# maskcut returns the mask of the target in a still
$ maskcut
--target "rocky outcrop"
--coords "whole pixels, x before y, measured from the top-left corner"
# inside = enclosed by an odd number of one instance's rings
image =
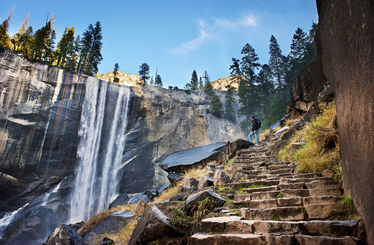
[[[370,136],[374,131],[374,57],[373,53],[374,41],[374,3],[370,0],[352,0],[348,1],[330,0],[318,0],[317,4],[319,16],[319,26],[318,30],[321,41],[319,47],[324,75],[333,88],[336,97],[337,111],[337,118],[342,156],[343,181],[346,193],[352,195],[355,205],[364,218],[367,227],[369,244],[374,244],[374,200],[374,168],[372,163],[374,158],[374,145]]]
[[[82,138],[80,130],[82,115],[87,116],[87,112],[83,112],[83,105],[87,98],[87,80],[97,85],[101,100],[108,104],[96,107],[103,109],[102,134],[96,145],[99,159],[108,151],[107,143],[111,136],[107,135],[111,129],[114,102],[109,99],[119,97],[116,91],[122,91],[118,84],[109,84],[96,78],[69,74],[56,67],[31,63],[13,54],[9,51],[0,52],[0,211],[1,218],[30,202],[28,207],[16,213],[26,219],[30,216],[29,210],[34,210],[41,206],[51,208],[57,221],[51,229],[54,230],[58,224],[69,222],[70,208],[70,196],[73,190],[82,186],[75,184],[77,166],[80,159],[77,154]],[[116,159],[119,163],[118,173],[121,177],[118,194],[143,192],[149,186],[155,188],[168,183],[167,173],[158,166],[167,156],[174,152],[214,143],[230,141],[245,137],[238,124],[209,114],[205,111],[211,106],[208,97],[194,93],[188,94],[182,90],[166,89],[150,86],[144,88],[132,87],[129,96],[127,119],[124,135],[124,148]],[[109,206],[111,198],[106,198],[105,206]],[[226,93],[218,92],[222,100]],[[63,179],[62,186],[56,187]],[[102,179],[100,175],[92,178]],[[12,233],[8,232],[4,239]],[[83,147],[81,152],[86,152]]]
[[[59,225],[45,243],[42,244],[45,245],[84,245],[86,244],[83,239],[79,234],[79,233],[69,226],[67,225]]]

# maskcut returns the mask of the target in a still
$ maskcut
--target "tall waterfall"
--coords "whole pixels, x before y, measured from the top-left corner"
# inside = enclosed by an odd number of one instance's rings
[[[71,196],[71,206],[70,221],[72,223],[86,220],[91,216],[107,208],[112,200],[118,195],[119,183],[122,174],[120,170],[122,155],[124,149],[125,139],[125,131],[127,123],[127,111],[130,94],[130,87],[111,85],[105,82],[101,82],[95,78],[88,78],[86,86],[86,93],[81,115],[81,122],[79,132],[80,140],[78,148],[78,154],[79,162],[76,173],[74,190]]]

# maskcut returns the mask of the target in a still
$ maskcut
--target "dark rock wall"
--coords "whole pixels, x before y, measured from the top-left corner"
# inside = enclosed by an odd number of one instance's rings
[[[320,46],[323,72],[326,78],[331,84],[336,95],[337,113],[342,155],[343,180],[345,192],[352,195],[357,209],[363,216],[367,227],[369,244],[374,244],[374,146],[373,142],[374,122],[374,0],[317,0],[317,4],[319,16],[319,29],[321,40]]]

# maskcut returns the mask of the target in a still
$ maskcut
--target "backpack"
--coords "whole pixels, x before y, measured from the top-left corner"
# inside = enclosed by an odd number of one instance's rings
[[[262,128],[261,127],[261,121],[258,119],[256,119],[258,123],[258,129]]]

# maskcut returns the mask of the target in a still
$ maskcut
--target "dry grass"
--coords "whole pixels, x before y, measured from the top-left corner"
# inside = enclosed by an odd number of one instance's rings
[[[312,122],[305,125],[301,130],[297,131],[286,147],[279,152],[278,156],[281,160],[290,161],[297,161],[297,167],[300,171],[305,173],[312,172],[320,172],[327,168],[334,169],[341,164],[341,156],[340,151],[339,138],[336,126],[336,106],[334,104],[324,110],[325,111]],[[291,149],[291,144],[305,140],[307,143],[305,146],[297,150],[294,154]]]
[[[259,136],[260,142],[264,140],[265,140],[266,135],[267,135],[271,134],[271,130],[270,129],[266,129],[263,133],[259,134]]]
[[[117,244],[128,244],[131,237],[132,233],[135,228],[137,224],[137,217],[143,214],[148,205],[148,204],[141,200],[138,204],[128,204],[121,206],[117,206],[114,208],[100,212],[100,213],[90,218],[90,220],[86,222],[78,232],[81,234],[84,230],[86,233],[91,229],[97,224],[101,222],[101,221],[112,213],[123,210],[124,211],[128,211],[133,212],[134,218],[129,221],[126,226],[120,228],[119,232],[107,233],[103,234],[99,236],[95,236],[89,244],[97,244],[101,242],[104,237],[110,238]]]

